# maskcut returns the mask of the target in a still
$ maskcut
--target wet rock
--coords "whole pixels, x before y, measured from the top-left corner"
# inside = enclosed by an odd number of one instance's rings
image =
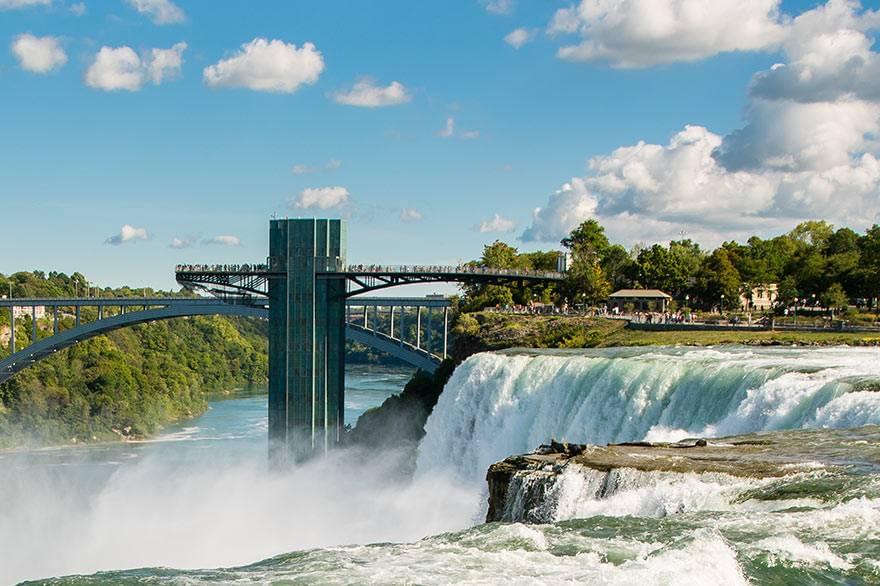
[[[552,441],[528,454],[513,456],[491,466],[488,471],[489,505],[487,521],[551,522],[558,479],[571,466],[604,473],[592,498],[605,498],[614,492],[622,470],[626,469],[649,473],[653,472],[707,474],[718,474],[736,478],[780,478],[821,468],[830,471],[867,466],[873,468],[880,466],[880,426],[867,426],[854,430],[802,430],[765,433],[714,439],[694,438],[673,443],[659,442],[631,442],[598,446]],[[856,458],[852,445],[860,445],[860,456]]]

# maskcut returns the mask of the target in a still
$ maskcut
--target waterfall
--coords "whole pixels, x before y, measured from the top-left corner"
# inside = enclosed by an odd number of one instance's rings
[[[419,448],[418,473],[442,470],[456,474],[460,480],[481,483],[489,465],[508,456],[529,451],[553,438],[563,441],[600,444],[641,440],[673,440],[807,427],[845,428],[880,423],[880,348],[770,348],[718,347],[714,348],[668,348],[565,351],[514,351],[474,355],[456,369],[426,425],[426,435]]]

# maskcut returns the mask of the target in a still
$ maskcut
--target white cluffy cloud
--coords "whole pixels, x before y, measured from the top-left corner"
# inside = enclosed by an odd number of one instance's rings
[[[26,8],[37,6],[45,6],[50,5],[52,0],[0,0],[0,11],[5,10],[10,10]]]
[[[313,188],[308,188],[302,191],[298,197],[293,202],[293,207],[300,209],[318,209],[323,210],[336,209],[340,209],[348,204],[350,195],[348,190],[344,187],[336,186],[331,187]]]
[[[178,6],[169,0],[128,0],[128,4],[134,8],[141,14],[147,15],[154,23],[159,25],[183,23],[186,18],[182,9]]]
[[[521,48],[524,45],[534,39],[535,31],[524,28],[517,28],[504,37],[504,41],[513,47],[517,49]]]
[[[300,48],[279,40],[269,41],[263,38],[256,38],[250,42],[242,45],[241,50],[232,56],[204,69],[203,76],[206,84],[212,87],[239,87],[259,91],[286,93],[293,93],[303,85],[316,83],[324,68],[323,56],[312,43],[306,43]]]
[[[236,247],[241,245],[241,241],[239,237],[234,235],[220,235],[210,238],[206,239],[203,244],[210,245],[215,245],[232,246]]]
[[[499,15],[509,15],[514,11],[515,5],[514,0],[483,0],[483,3],[487,12]]]
[[[83,16],[87,11],[87,6],[83,1],[78,3],[72,4],[69,8],[70,12],[76,16]]]
[[[397,105],[409,102],[411,98],[404,85],[397,81],[392,81],[390,85],[384,87],[375,85],[374,80],[367,78],[361,78],[347,91],[339,91],[332,94],[334,101],[340,104],[363,107],[380,107]]]
[[[603,61],[620,68],[635,68],[675,62],[700,60],[723,52],[764,50],[779,47],[786,35],[785,22],[779,11],[780,0],[582,0],[577,6],[557,10],[548,28],[550,35],[579,33],[582,37],[579,43],[561,47],[557,53],[560,58],[575,61]]]
[[[462,130],[460,131],[456,129],[456,122],[454,117],[450,116],[447,117],[445,126],[437,132],[437,135],[443,138],[450,138],[455,137],[467,140],[478,138],[480,134],[479,131],[469,130]]]
[[[125,46],[115,48],[106,46],[101,48],[86,73],[85,81],[88,86],[106,91],[115,91],[120,90],[139,91],[148,81],[158,85],[166,79],[179,75],[183,61],[183,53],[187,47],[187,43],[178,43],[168,49],[152,49],[141,58],[132,48]]]
[[[480,233],[505,233],[513,231],[517,225],[514,221],[496,213],[491,219],[482,222],[476,227]]]
[[[139,228],[125,223],[121,228],[119,233],[110,237],[105,240],[105,244],[116,245],[120,245],[127,242],[131,242],[141,240],[149,240],[149,234],[145,228]]]
[[[36,73],[44,74],[60,68],[67,62],[68,58],[62,47],[59,39],[51,36],[39,37],[29,34],[20,34],[13,42],[11,46],[12,51],[18,60],[22,69]]]
[[[414,208],[402,208],[400,212],[400,221],[407,223],[412,222],[417,222],[422,220],[423,216],[421,212]]]
[[[786,21],[786,35],[781,47],[787,60],[753,77],[744,127],[723,137],[699,125],[686,126],[665,144],[636,143],[590,159],[586,176],[574,178],[534,213],[531,224],[522,235],[523,240],[557,241],[586,218],[598,218],[615,238],[629,241],[678,237],[679,231],[713,245],[725,239],[783,231],[806,219],[822,218],[860,230],[880,221],[880,94],[880,59],[867,32],[880,28],[880,12],[864,10],[856,0],[833,0]]]
[[[169,247],[175,249],[185,249],[194,247],[198,239],[197,237],[193,236],[189,236],[185,237],[174,237],[170,243]]]

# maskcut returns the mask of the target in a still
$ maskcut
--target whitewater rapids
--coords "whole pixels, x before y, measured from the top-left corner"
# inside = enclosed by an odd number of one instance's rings
[[[629,441],[675,441],[688,437],[713,437],[765,431],[804,428],[848,428],[880,423],[880,349],[839,347],[821,349],[720,347],[716,348],[669,348],[560,351],[513,351],[475,355],[459,366],[449,381],[426,425],[427,434],[419,449],[418,472],[446,470],[465,481],[481,483],[489,465],[508,456],[527,452],[550,440],[600,444]]]
[[[328,583],[630,584],[879,583],[880,575],[880,444],[862,439],[880,423],[880,349],[720,347],[508,352],[473,356],[457,368],[428,421],[419,451],[415,478],[395,478],[394,454],[343,450],[280,475],[265,471],[265,397],[222,402],[181,432],[138,447],[88,448],[21,456],[0,454],[0,467],[15,474],[0,475],[0,519],[0,582],[79,573],[87,576],[51,578],[49,584]],[[612,491],[596,491],[601,479],[595,472],[570,470],[555,487],[553,512],[540,524],[484,524],[487,466],[512,454],[524,453],[551,439],[589,443],[727,435],[811,427],[833,456],[858,454],[864,464],[829,470],[820,465],[783,479],[735,478],[718,474],[619,471]],[[791,442],[802,442],[801,433],[782,432]]]

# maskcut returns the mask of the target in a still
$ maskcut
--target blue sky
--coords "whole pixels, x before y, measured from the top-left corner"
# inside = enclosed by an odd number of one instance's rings
[[[555,248],[564,230],[589,217],[598,217],[621,243],[664,240],[684,232],[710,245],[751,232],[776,233],[807,217],[826,217],[862,230],[876,221],[877,177],[873,175],[878,95],[869,78],[874,66],[873,35],[878,22],[874,4],[721,0],[704,14],[683,19],[681,9],[694,0],[605,2],[618,24],[596,26],[594,0],[577,3],[544,0],[195,2],[184,0],[0,0],[0,163],[1,273],[35,269],[83,272],[103,284],[171,287],[175,262],[248,262],[265,257],[269,216],[343,216],[349,219],[349,258],[354,263],[452,263],[478,256],[483,245],[499,237],[525,250]],[[836,42],[814,47],[816,36],[869,39],[848,49],[867,72],[847,70],[853,88],[829,96],[827,88],[841,85]],[[817,154],[799,133],[813,124],[826,147]],[[781,76],[808,68],[825,89]],[[756,74],[772,77],[767,94],[755,95]],[[104,47],[109,56],[136,60],[122,73],[118,61],[99,59]],[[668,26],[672,34],[644,32],[645,27]],[[521,28],[519,48],[504,38]],[[829,128],[828,119],[852,121],[844,128]],[[366,77],[364,94],[351,94],[352,87]],[[213,66],[221,73],[212,83],[204,70]],[[564,56],[565,47],[581,47],[575,56]],[[504,221],[478,228],[497,214]],[[781,132],[770,120],[789,120]],[[278,51],[261,51],[259,38]]]

